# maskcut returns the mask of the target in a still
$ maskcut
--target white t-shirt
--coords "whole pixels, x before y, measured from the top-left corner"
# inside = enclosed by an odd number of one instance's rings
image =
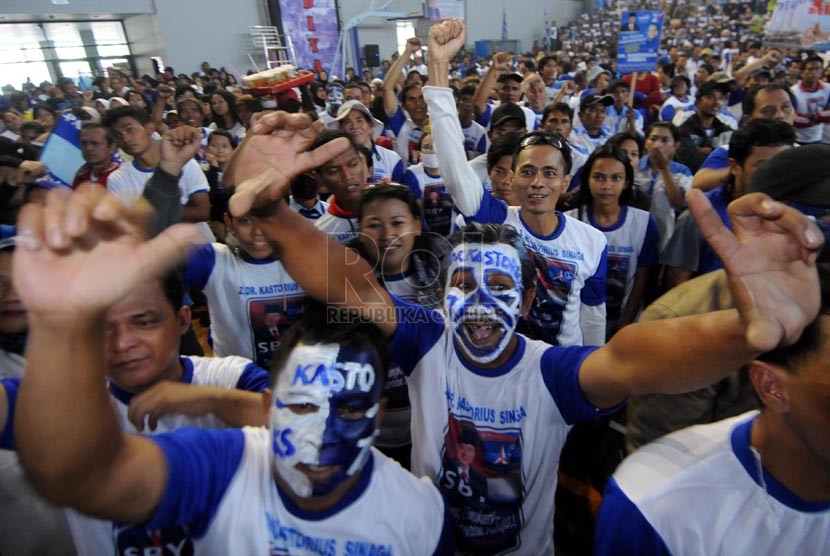
[[[304,314],[307,295],[296,282],[285,270],[281,262],[275,259],[254,260],[241,252],[237,254],[226,245],[216,243],[199,245],[191,255],[184,273],[184,280],[188,286],[203,291],[207,299],[210,318],[210,340],[216,356],[239,355],[255,361],[260,367],[270,368],[272,357],[280,343],[282,334]]]
[[[91,518],[72,510],[66,511],[78,553],[83,555],[126,554],[146,554],[155,547],[163,546],[169,551],[158,554],[188,554],[188,546],[192,551],[193,541],[187,531],[177,528],[162,530],[148,530],[141,528],[114,524],[108,521]],[[237,357],[212,358],[196,357],[182,357],[183,375],[179,382],[196,386],[212,386],[258,392],[270,387],[270,376],[267,371],[256,366],[248,359]],[[159,419],[157,427],[153,434],[164,433],[184,427],[223,429],[228,425],[212,414],[196,417],[177,414],[170,414]],[[130,434],[148,434],[147,428],[144,432],[137,431],[128,418],[128,409],[132,395],[110,384],[112,402],[122,430]]]
[[[138,166],[134,161],[124,164],[109,176],[107,184],[108,192],[112,194],[128,207],[134,204],[141,196],[147,182],[152,176],[155,169],[145,169]],[[184,166],[179,180],[180,196],[180,202],[183,206],[188,202],[191,196],[199,192],[208,193],[209,187],[207,180],[196,160],[189,160]]]
[[[601,413],[586,401],[579,386],[578,374],[582,361],[596,348],[586,347],[560,348],[519,336],[516,354],[501,368],[480,370],[465,362],[457,352],[452,333],[445,325],[440,313],[394,298],[400,320],[390,346],[393,357],[407,375],[412,408],[413,474],[427,476],[439,486],[452,510],[458,551],[477,553],[517,552],[523,554],[553,554],[553,514],[559,456],[570,426],[578,421],[597,417]],[[476,446],[475,458],[465,477],[456,454],[461,439]]]
[[[372,145],[373,176],[373,181],[378,182],[389,180],[399,182],[403,179],[404,170],[405,168],[400,156],[396,152],[377,145]]]
[[[163,499],[149,524],[152,528],[187,525],[193,533],[195,553],[200,555],[319,554],[346,556],[360,554],[411,555],[446,553],[444,503],[435,487],[403,470],[398,464],[374,449],[356,485],[335,507],[319,512],[304,511],[276,486],[273,473],[273,435],[265,428],[247,428],[223,431],[188,429],[154,437],[167,457],[169,477]]]
[[[671,434],[641,448],[626,459],[616,471],[606,490],[597,528],[596,554],[619,553],[622,546],[630,554],[703,554],[707,555],[768,554],[830,554],[830,503],[812,503],[799,498],[763,469],[761,460],[750,444],[751,430],[757,413],[753,412],[711,424],[691,427]]]
[[[347,243],[359,235],[359,227],[356,216],[351,218],[335,215],[330,210],[314,222],[315,227],[328,234],[331,238],[340,243]]]
[[[654,217],[660,235],[659,244],[661,252],[669,240],[674,231],[676,217],[674,208],[669,201],[662,175],[659,171],[652,169],[647,155],[641,159],[639,167],[635,172],[635,185],[649,197],[651,201],[650,213]],[[673,180],[677,185],[683,198],[691,188],[693,176],[689,168],[680,163],[672,161],[669,168]]]

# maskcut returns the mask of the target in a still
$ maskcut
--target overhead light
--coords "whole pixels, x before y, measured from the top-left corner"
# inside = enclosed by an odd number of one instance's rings
[[[67,5],[69,4],[69,0],[51,0],[51,3],[54,5]]]

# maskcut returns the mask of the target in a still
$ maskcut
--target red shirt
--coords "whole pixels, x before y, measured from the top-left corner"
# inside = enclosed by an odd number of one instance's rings
[[[120,167],[119,163],[112,161],[108,167],[104,171],[97,175],[92,175],[92,170],[88,164],[86,164],[79,169],[73,181],[72,186],[73,189],[77,188],[81,183],[88,182],[98,183],[106,188],[109,175],[111,174]]]

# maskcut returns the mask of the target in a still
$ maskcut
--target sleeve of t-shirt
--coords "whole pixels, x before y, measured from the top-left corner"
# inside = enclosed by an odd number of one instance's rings
[[[403,174],[401,182],[402,184],[407,186],[413,195],[417,199],[422,199],[423,195],[417,178],[412,171],[407,169]]]
[[[406,121],[406,117],[401,107],[399,105],[394,115],[387,120],[385,130],[384,129],[386,135],[392,138],[396,138],[399,134],[402,127]]]
[[[666,122],[671,122],[675,115],[675,109],[674,105],[668,103],[663,106],[660,112],[660,120]]]
[[[216,253],[212,244],[200,244],[194,248],[189,257],[183,276],[183,280],[188,287],[198,290],[202,290],[205,286],[216,264]]]
[[[441,313],[426,308],[418,304],[408,302],[394,295],[390,294],[396,310],[397,326],[395,332],[390,340],[390,351],[394,361],[408,377],[411,374],[418,362],[435,344],[444,332],[444,322]]]
[[[4,428],[0,432],[0,449],[9,450],[14,450],[14,438],[13,434],[14,416],[18,392],[20,384],[20,378],[10,378],[0,380],[0,384],[3,386],[7,400],[8,411]]]
[[[593,275],[586,279],[585,283],[580,293],[581,302],[586,305],[593,306],[599,305],[606,302],[606,283],[607,261],[607,244],[603,249],[598,265]]]
[[[183,428],[175,431],[150,437],[163,451],[167,462],[168,472],[167,485],[160,504],[150,521],[142,526],[147,529],[153,529],[187,525],[194,537],[199,538],[204,535],[239,466],[245,447],[244,433],[238,429],[215,430],[211,429]]]
[[[505,202],[495,198],[489,191],[484,190],[479,209],[473,217],[468,217],[467,220],[482,223],[488,223],[503,224],[507,218],[508,212],[508,207]]]
[[[541,357],[540,366],[545,385],[558,408],[561,415],[568,424],[572,424],[616,411],[618,408],[602,410],[593,406],[585,397],[579,384],[579,370],[586,357],[598,348],[594,346],[573,346],[569,347],[549,347]]]
[[[399,159],[398,159],[392,171],[392,180],[400,183],[404,176],[405,168],[404,170],[403,162]]]
[[[659,232],[654,218],[649,213],[647,226],[642,247],[637,260],[637,268],[653,267],[659,265]]]
[[[484,110],[480,116],[475,116],[475,121],[484,127],[485,129],[488,128],[491,120],[492,113],[492,109],[491,104],[487,103]]]
[[[488,139],[486,134],[482,134],[476,146],[475,147],[475,151],[482,154],[486,153],[488,148],[487,143]]]
[[[271,381],[269,373],[265,370],[253,363],[249,363],[243,370],[236,384],[236,389],[252,392],[261,392],[271,387]]]
[[[126,170],[126,166],[122,165],[122,167],[110,174],[107,180],[107,192],[117,198],[122,204],[129,205],[135,201],[135,192],[128,186],[127,181],[124,177]]]
[[[722,147],[718,147],[711,152],[703,163],[699,169],[706,169],[719,170],[728,167],[728,150]]]
[[[183,168],[182,174],[179,180],[179,185],[182,193],[183,205],[193,195],[200,192],[209,193],[209,185],[206,176],[197,163],[192,159],[187,162]]]
[[[608,483],[604,492],[597,523],[594,546],[594,554],[601,555],[628,555],[671,556],[670,552],[664,541],[635,505],[622,491],[612,477]]]

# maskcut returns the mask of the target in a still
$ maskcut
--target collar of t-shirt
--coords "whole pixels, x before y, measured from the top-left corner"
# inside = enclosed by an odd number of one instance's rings
[[[333,195],[329,201],[328,212],[333,215],[341,218],[352,219],[356,217],[355,213],[348,211],[339,205],[337,200]]]

